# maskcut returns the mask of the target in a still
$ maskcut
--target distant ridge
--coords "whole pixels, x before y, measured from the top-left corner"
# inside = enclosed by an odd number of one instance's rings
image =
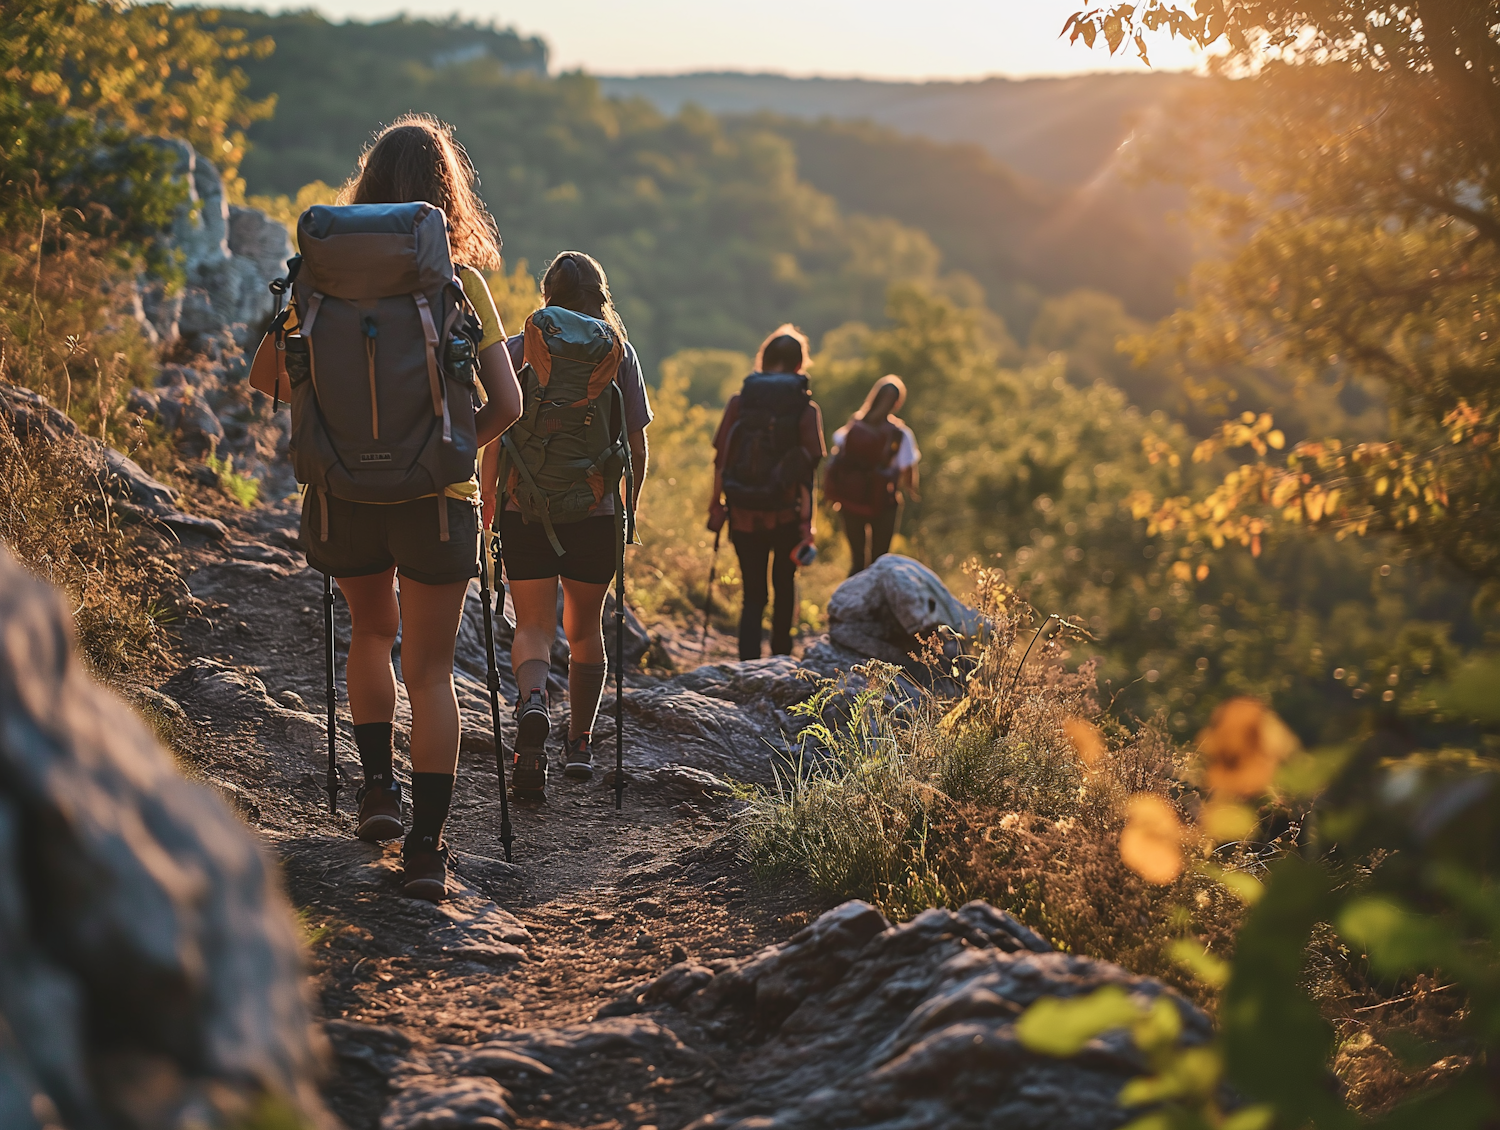
[[[1071,186],[1088,182],[1101,170],[1138,122],[1147,121],[1201,79],[1185,74],[1093,74],[1055,78],[1010,79],[1001,77],[961,82],[901,82],[722,72],[663,76],[599,77],[601,88],[608,95],[643,98],[671,115],[690,102],[716,114],[745,114],[765,111],[796,118],[865,120],[936,141],[978,144],[1016,172],[1037,180]]]

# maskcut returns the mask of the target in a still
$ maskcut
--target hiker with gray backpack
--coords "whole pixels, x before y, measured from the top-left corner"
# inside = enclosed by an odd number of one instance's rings
[[[717,537],[727,522],[740,565],[743,595],[738,644],[741,661],[761,657],[763,617],[768,600],[767,561],[775,594],[772,616],[771,654],[790,655],[796,599],[796,569],[810,563],[814,555],[813,478],[825,451],[821,411],[812,397],[806,371],[811,357],[807,337],[787,323],[773,332],[759,348],[755,368],[726,406],[715,436],[715,479],[707,526]]]
[[[569,717],[561,756],[563,776],[582,781],[593,777],[593,729],[608,671],[601,613],[611,580],[615,582],[616,767],[611,780],[619,809],[623,787],[623,710],[624,552],[634,537],[634,518],[647,468],[646,427],[653,420],[640,363],[614,306],[603,267],[585,252],[564,251],[551,262],[541,281],[543,307],[529,316],[522,332],[509,340],[510,357],[520,374],[523,399],[521,419],[481,461],[486,511],[499,504],[500,553],[515,612],[512,667],[518,691],[512,788],[518,800],[544,800],[548,774],[547,745],[552,732],[548,680],[561,584],[564,631],[570,650],[568,681]]]
[[[275,318],[252,367],[251,384],[292,408],[291,458],[304,494],[300,540],[310,565],[324,574],[330,805],[336,809],[338,785],[333,665],[333,582],[346,599],[353,624],[346,671],[349,706],[364,778],[358,792],[358,837],[375,842],[403,836],[404,893],[436,902],[446,893],[447,847],[442,835],[452,800],[461,722],[452,678],[455,643],[468,586],[479,570],[478,452],[520,417],[521,393],[499,315],[481,272],[500,267],[499,237],[493,220],[477,196],[474,169],[449,127],[428,116],[408,115],[377,135],[342,194],[343,205],[310,207],[298,220],[299,255],[272,290],[291,299]],[[411,806],[409,831],[401,788],[392,771],[396,689],[391,653],[400,632],[401,673],[410,703]]]

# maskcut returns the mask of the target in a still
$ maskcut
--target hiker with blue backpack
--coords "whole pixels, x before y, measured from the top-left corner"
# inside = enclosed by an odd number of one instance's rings
[[[271,290],[291,303],[279,310],[252,366],[251,384],[292,407],[291,453],[297,480],[305,486],[300,539],[310,565],[324,574],[330,807],[336,810],[339,781],[334,685],[333,582],[346,599],[353,624],[347,664],[348,701],[364,779],[358,790],[357,835],[372,842],[405,836],[403,890],[409,896],[437,901],[446,894],[447,846],[442,836],[452,800],[461,722],[453,681],[454,649],[466,593],[479,565],[478,453],[520,417],[523,400],[503,326],[482,273],[501,266],[497,226],[477,195],[475,171],[448,126],[426,115],[408,115],[382,131],[363,155],[337,206],[314,206],[298,219],[299,254]],[[402,681],[410,703],[411,826],[392,764],[396,689],[392,655],[399,631]]]
[[[814,557],[813,478],[825,451],[821,411],[812,397],[806,371],[810,361],[809,339],[793,326],[786,323],[769,335],[758,351],[754,370],[727,404],[715,437],[715,478],[707,526],[717,537],[727,523],[742,575],[742,603],[737,652],[742,661],[761,657],[764,610],[770,596],[767,583],[768,561],[774,595],[770,643],[773,656],[792,653],[792,625],[796,607],[796,570]]]
[[[561,757],[563,775],[583,781],[593,776],[593,730],[609,667],[601,615],[611,580],[615,581],[616,769],[612,781],[617,809],[625,782],[623,771],[623,573],[625,544],[633,539],[633,520],[647,468],[646,428],[653,419],[640,363],[614,305],[603,266],[585,252],[564,251],[552,261],[541,279],[542,305],[508,343],[511,359],[520,374],[524,402],[519,422],[486,454],[481,467],[487,509],[498,504],[500,552],[516,615],[511,661],[518,692],[512,787],[518,800],[544,800],[552,722],[548,682],[561,584],[563,629],[570,648],[568,679],[569,716]]]

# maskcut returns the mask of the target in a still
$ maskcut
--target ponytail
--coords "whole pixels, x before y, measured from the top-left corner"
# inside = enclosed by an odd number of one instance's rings
[[[541,288],[544,302],[548,305],[558,306],[604,321],[618,334],[622,342],[628,341],[628,335],[614,305],[605,273],[602,267],[593,257],[578,251],[564,251],[555,257],[544,273]]]

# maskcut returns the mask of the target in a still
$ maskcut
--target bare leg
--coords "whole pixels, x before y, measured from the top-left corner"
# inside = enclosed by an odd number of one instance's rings
[[[454,648],[468,584],[467,580],[444,585],[426,585],[403,577],[400,582],[402,637],[402,672],[412,709],[411,758],[414,773],[453,774],[456,769],[460,732],[460,720],[453,680]]]
[[[610,584],[594,584],[563,578],[562,583],[564,594],[564,609],[563,624],[573,660],[592,664],[604,661],[605,651],[601,619],[603,605]]]
[[[390,723],[394,716],[396,690],[391,655],[401,621],[401,613],[393,580],[393,567],[381,573],[369,576],[337,579],[337,584],[349,607],[352,622],[351,641],[346,670],[347,689],[353,724]]]
[[[558,578],[549,578],[511,581],[509,586],[516,615],[516,627],[512,650],[512,670],[519,670],[522,663],[533,661],[550,662],[551,648],[556,633],[557,617],[556,607]]]

